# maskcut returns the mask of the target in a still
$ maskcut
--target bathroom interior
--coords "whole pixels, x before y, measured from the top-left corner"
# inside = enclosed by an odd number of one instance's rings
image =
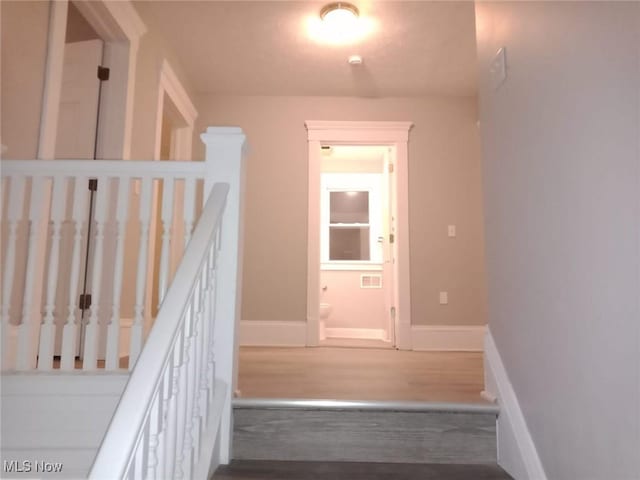
[[[389,147],[375,146],[326,145],[322,147],[321,174],[321,204],[320,323],[320,345],[329,346],[391,348],[393,344],[393,327],[391,323],[390,302],[391,282],[388,265],[392,256],[388,235],[391,219],[389,213],[389,177],[383,173],[389,157]]]

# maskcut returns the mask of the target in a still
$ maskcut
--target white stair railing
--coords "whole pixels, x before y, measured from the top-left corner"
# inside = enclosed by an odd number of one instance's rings
[[[211,162],[67,160],[3,160],[0,164],[2,171],[2,227],[3,263],[1,308],[3,371],[48,370],[54,369],[54,357],[59,357],[58,369],[69,370],[119,369],[121,357],[128,357],[129,368],[133,367],[143,345],[145,332],[152,320],[149,307],[152,278],[160,269],[160,302],[171,278],[166,265],[179,260],[202,204],[196,205],[196,189],[202,192],[210,190]],[[82,323],[80,319],[79,297],[85,277],[93,299]],[[92,210],[90,269],[84,272],[88,230],[88,212]],[[123,318],[121,301],[124,292],[129,296],[128,318]],[[90,205],[89,179],[97,179],[97,191]],[[160,252],[160,268],[150,271],[147,265],[155,260],[155,252]],[[164,228],[161,244],[153,246],[156,228]],[[184,198],[177,198],[173,185],[183,183]],[[173,207],[180,199],[184,208],[177,212]],[[163,184],[163,196],[153,201],[158,191]],[[152,228],[157,216],[162,224]],[[83,362],[75,362],[80,354]]]
[[[242,154],[245,136],[239,128],[211,128],[201,137],[207,146],[207,159],[213,175],[205,177],[205,192],[211,191],[195,230],[162,304],[154,325],[130,378],[89,474],[92,479],[139,479],[148,478],[167,479],[180,478],[207,479],[218,463],[228,463],[231,453],[231,393],[234,388],[234,369],[235,335],[240,299],[241,204],[243,179]],[[185,217],[185,224],[193,220]]]

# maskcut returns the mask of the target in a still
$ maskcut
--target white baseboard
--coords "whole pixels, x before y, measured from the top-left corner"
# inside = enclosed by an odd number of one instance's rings
[[[418,351],[483,351],[484,345],[484,335],[486,330],[486,326],[442,325],[411,325],[412,349]]]
[[[325,327],[325,338],[336,338],[359,339],[379,340],[386,341],[387,339],[385,330],[381,329],[355,328],[345,328]]]
[[[492,336],[488,329],[485,338],[485,391],[497,398],[500,408],[497,424],[498,452],[498,464],[517,480],[548,480],[519,404],[517,397],[508,377],[507,373]]]
[[[239,340],[240,346],[278,346],[301,347],[306,345],[306,333],[307,323],[303,321],[269,321],[244,320],[240,321]]]

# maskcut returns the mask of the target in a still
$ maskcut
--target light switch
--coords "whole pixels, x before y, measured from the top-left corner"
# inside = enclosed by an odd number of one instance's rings
[[[448,293],[445,291],[441,292],[439,292],[439,303],[445,305],[443,304],[448,304]]]
[[[456,226],[454,225],[448,225],[448,237],[456,237]]]

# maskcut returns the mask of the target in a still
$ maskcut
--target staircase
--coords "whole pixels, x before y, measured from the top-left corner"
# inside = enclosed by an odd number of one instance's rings
[[[244,135],[238,127],[210,127],[201,137],[207,148],[204,162],[109,160],[2,160],[1,218],[2,222],[1,376],[2,430],[2,478],[93,478],[98,479],[207,478],[219,463],[228,463],[231,432],[231,400],[237,308],[239,301],[239,261]]]
[[[212,478],[217,479],[249,478],[256,479],[301,479],[312,478],[353,479],[399,478],[468,479],[510,479],[508,475],[497,466],[496,441],[496,422],[498,407],[492,404],[446,404],[415,402],[370,402],[301,400],[234,399],[233,460],[230,465],[220,467]]]

